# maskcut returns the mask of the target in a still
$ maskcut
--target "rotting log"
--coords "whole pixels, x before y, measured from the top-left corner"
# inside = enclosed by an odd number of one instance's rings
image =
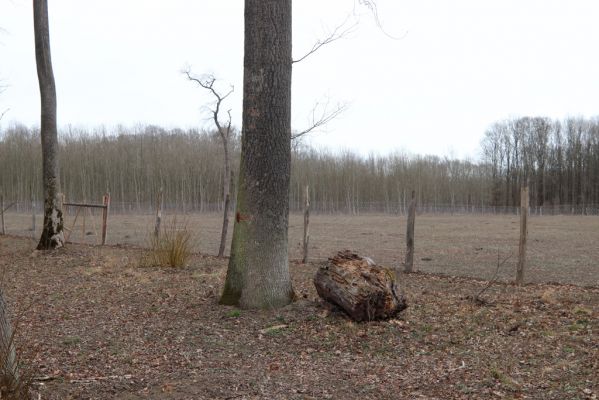
[[[377,265],[370,259],[346,250],[329,259],[327,263],[322,265],[318,270],[314,279],[314,283],[319,296],[325,300],[338,306],[346,312],[354,321],[367,321],[391,318],[407,307],[405,299],[400,292],[399,283],[396,279],[395,271],[390,268]]]

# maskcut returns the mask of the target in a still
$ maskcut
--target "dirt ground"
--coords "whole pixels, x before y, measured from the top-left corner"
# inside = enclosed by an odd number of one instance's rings
[[[508,215],[419,215],[416,220],[415,236],[415,269],[425,272],[490,279],[494,274],[498,260],[510,257],[498,273],[502,280],[513,279],[517,262],[519,231],[519,217]],[[528,264],[525,278],[527,282],[555,282],[582,285],[599,286],[599,216],[534,216],[529,219]],[[310,254],[313,261],[323,261],[339,250],[352,249],[384,265],[399,265],[405,257],[405,217],[394,215],[315,215],[311,216],[310,235]],[[130,215],[114,214],[109,217],[108,243],[145,245],[154,225],[154,217],[150,215]],[[222,218],[221,214],[190,214],[175,216],[179,225],[184,224],[193,234],[195,250],[204,254],[217,254]],[[100,222],[98,215],[92,220],[88,214],[84,230],[81,214],[70,238],[74,242],[98,243]],[[289,241],[290,256],[293,261],[301,259],[303,220],[300,214],[290,216]],[[30,236],[31,215],[8,214],[7,229],[10,234]],[[170,226],[173,215],[166,214],[164,225]],[[67,226],[72,227],[74,214],[67,217]],[[41,217],[37,222],[38,230],[35,237],[40,237]]]
[[[551,284],[530,284],[522,288],[501,284],[492,285],[483,295],[484,303],[476,303],[468,299],[485,287],[485,281],[420,273],[401,276],[409,307],[393,320],[381,322],[355,323],[318,299],[311,281],[318,265],[291,264],[294,287],[301,300],[279,311],[248,311],[217,305],[227,261],[196,255],[185,269],[151,268],[138,266],[143,250],[127,246],[101,247],[74,245],[53,253],[34,252],[33,240],[0,236],[0,265],[5,271],[3,282],[8,301],[18,318],[17,341],[22,358],[35,378],[34,386],[41,399],[530,399],[596,399],[599,395],[599,288]],[[435,222],[434,238],[450,240],[448,224],[456,227],[456,221]],[[432,257],[460,257],[445,248],[432,253]],[[545,224],[542,237],[553,237],[557,231]],[[481,245],[460,237],[455,246],[468,242],[468,248]],[[596,250],[583,253],[591,262],[597,262]],[[579,234],[582,243],[592,234],[590,224],[586,233]],[[477,239],[474,232],[460,230],[464,236]],[[427,232],[424,221],[418,231]],[[427,249],[438,249],[437,241]],[[511,222],[501,225],[510,231]],[[561,252],[547,246],[545,251]]]

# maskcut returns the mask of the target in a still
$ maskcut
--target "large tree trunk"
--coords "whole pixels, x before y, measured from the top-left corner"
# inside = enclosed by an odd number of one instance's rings
[[[0,398],[4,398],[6,395],[8,399],[12,395],[18,395],[18,391],[22,389],[20,383],[20,377],[13,336],[13,332],[8,313],[7,306],[5,302],[2,289],[0,287],[0,377]]]
[[[44,220],[42,234],[37,247],[40,250],[62,247],[64,244],[62,211],[59,204],[59,195],[60,189],[58,155],[57,120],[56,113],[57,105],[55,84],[51,60],[47,0],[34,0],[34,28],[36,61],[41,101],[41,133],[43,168],[44,205]]]
[[[339,306],[353,319],[357,321],[370,321],[370,320],[391,318],[407,307],[404,297],[400,293],[395,271],[375,264],[373,261],[346,250],[329,259],[328,263],[320,267],[315,276],[314,281],[319,296],[328,301]]]
[[[291,145],[290,134],[292,57],[291,52],[291,26],[292,0],[245,0],[244,85],[242,143],[236,214],[230,258],[226,281],[221,303],[237,305],[246,308],[268,308],[284,306],[292,301],[293,295],[288,262],[288,222]]]

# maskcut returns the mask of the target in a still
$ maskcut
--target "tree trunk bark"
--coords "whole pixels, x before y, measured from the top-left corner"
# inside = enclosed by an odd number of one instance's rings
[[[304,223],[303,246],[303,254],[302,263],[305,264],[308,262],[309,244],[309,238],[310,240],[309,231],[310,204],[309,185],[306,185],[305,190],[305,198],[304,219]]]
[[[20,390],[20,376],[14,341],[12,326],[8,314],[7,305],[4,299],[3,291],[0,287],[0,368],[0,388],[1,386],[0,398],[8,397],[11,395],[17,395],[16,391]]]
[[[42,233],[37,248],[39,250],[58,248],[64,246],[63,223],[62,211],[59,206],[59,197],[60,187],[58,153],[57,124],[57,105],[55,84],[51,60],[47,0],[34,0],[34,28],[36,61],[41,101],[41,134],[43,169],[44,207],[44,219]]]
[[[224,157],[224,165],[223,188],[223,198],[224,202],[223,221],[221,232],[221,238],[219,248],[218,257],[224,257],[229,221],[229,214],[231,191],[230,193],[231,181],[233,176],[230,170],[230,161],[228,149],[228,140],[223,137]]]
[[[244,92],[242,124],[242,144],[235,224],[226,281],[220,303],[238,305],[244,308],[274,308],[290,304],[294,295],[290,278],[288,259],[288,228],[291,139],[291,85],[292,57],[291,53],[292,23],[292,0],[245,0]]]
[[[224,206],[224,210],[223,223],[221,233],[221,237],[218,255],[220,258],[224,257],[225,248],[226,244],[226,240],[229,222],[230,195],[230,193],[226,193],[225,197]]]

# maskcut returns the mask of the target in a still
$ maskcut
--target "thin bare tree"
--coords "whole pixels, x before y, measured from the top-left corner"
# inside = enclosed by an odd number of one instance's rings
[[[47,0],[33,0],[35,48],[36,61],[41,101],[41,136],[43,167],[44,209],[44,220],[42,233],[37,248],[41,250],[57,248],[64,246],[63,223],[63,218],[59,200],[60,184],[58,153],[59,148],[57,133],[57,107],[55,81],[52,67],[50,46],[48,12]]]
[[[209,91],[215,99],[214,107],[210,109],[212,118],[222,142],[224,155],[223,162],[224,172],[222,180],[223,194],[223,221],[221,233],[221,237],[218,254],[218,258],[224,256],[229,220],[229,214],[231,191],[231,186],[230,184],[233,179],[233,173],[231,169],[230,148],[232,129],[231,109],[226,110],[228,118],[224,124],[220,122],[220,115],[222,103],[233,93],[235,87],[231,86],[229,91],[222,95],[215,87],[216,79],[212,74],[202,78],[193,77],[188,69],[184,72],[189,80],[196,83],[203,88]]]

